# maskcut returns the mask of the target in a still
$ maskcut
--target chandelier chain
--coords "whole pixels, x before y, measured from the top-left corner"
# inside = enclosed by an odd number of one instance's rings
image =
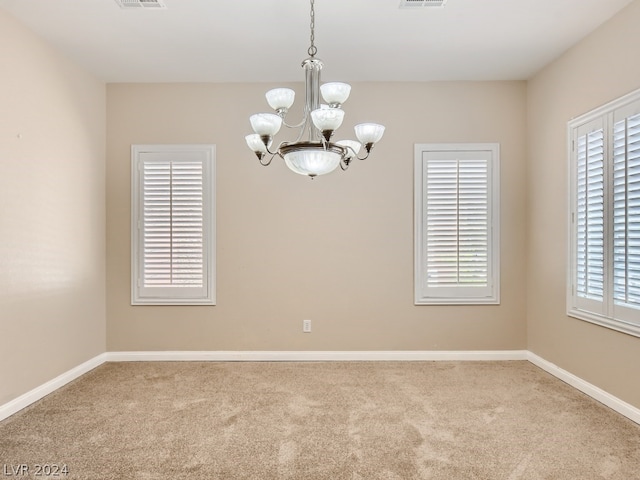
[[[310,0],[311,9],[310,10],[310,46],[308,50],[309,57],[315,57],[317,52],[317,48],[314,43],[315,38],[314,34],[315,24],[314,0]]]

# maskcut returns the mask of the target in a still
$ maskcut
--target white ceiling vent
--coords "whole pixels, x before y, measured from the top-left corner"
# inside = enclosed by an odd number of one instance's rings
[[[448,0],[401,0],[400,5],[401,9],[405,8],[428,7],[444,7]]]
[[[166,7],[162,0],[115,0],[118,5],[123,9],[142,9],[140,8],[149,9],[166,9]]]

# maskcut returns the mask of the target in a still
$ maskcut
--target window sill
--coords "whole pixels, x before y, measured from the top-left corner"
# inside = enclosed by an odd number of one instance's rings
[[[623,333],[637,337],[640,337],[640,325],[635,324],[588,312],[574,308],[568,310],[567,315],[573,318],[585,321]]]

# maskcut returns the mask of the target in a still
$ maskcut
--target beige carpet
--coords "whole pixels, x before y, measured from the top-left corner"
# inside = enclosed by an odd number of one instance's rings
[[[257,479],[326,480],[427,479],[502,479],[506,480],[535,479],[640,479],[640,427],[526,362],[227,363],[183,362],[107,363],[26,409],[0,423],[0,468],[7,470],[26,463],[33,479],[36,464],[66,464],[69,475],[49,478],[100,479]]]

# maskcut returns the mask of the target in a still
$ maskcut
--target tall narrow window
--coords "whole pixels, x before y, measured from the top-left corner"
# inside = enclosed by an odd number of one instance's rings
[[[569,315],[640,337],[640,90],[608,104],[569,122],[570,160],[570,251],[567,311]]]
[[[214,196],[214,145],[133,145],[132,153],[132,304],[215,304]]]
[[[415,177],[415,231],[416,237],[415,304],[468,304],[499,303],[499,146],[495,144],[416,144]]]

